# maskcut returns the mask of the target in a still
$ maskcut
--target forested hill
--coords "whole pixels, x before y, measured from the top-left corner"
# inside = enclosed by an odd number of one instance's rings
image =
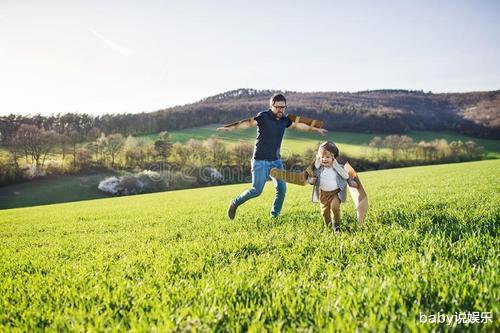
[[[482,138],[500,139],[500,91],[436,94],[419,91],[395,90],[377,90],[351,93],[347,92],[284,92],[288,100],[288,112],[325,121],[325,127],[330,130],[375,133],[394,133],[401,134],[411,130],[450,131]],[[39,115],[29,116],[8,115],[0,117],[0,141],[5,143],[14,135],[21,124],[27,124],[62,134],[74,133],[84,137],[96,136],[100,133],[140,134],[175,130],[217,123],[227,123],[251,116],[268,108],[269,97],[275,92],[270,90],[239,89],[206,98],[198,102],[151,112],[132,114],[109,114],[98,116],[71,113],[54,115],[45,117]]]
[[[430,130],[434,131],[447,130],[479,137],[500,138],[500,91],[437,94],[403,90],[377,90],[352,93],[336,92],[285,92],[289,107],[287,112],[324,120],[326,129],[365,132],[403,133],[409,130]],[[253,115],[267,107],[269,98],[275,91],[247,89],[238,89],[204,99],[196,103],[155,112],[159,115],[179,112],[186,116],[186,120],[194,120],[197,124],[220,123],[230,122]]]

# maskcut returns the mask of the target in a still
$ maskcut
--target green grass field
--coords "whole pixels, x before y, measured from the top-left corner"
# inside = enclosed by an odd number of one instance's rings
[[[383,139],[388,134],[375,134],[348,132],[330,132],[323,136],[316,133],[301,132],[294,130],[286,130],[284,140],[282,146],[282,152],[289,152],[301,154],[308,148],[314,149],[317,142],[327,140],[331,140],[337,143],[342,153],[355,157],[371,157],[371,151],[368,147],[368,144],[374,136],[381,136]],[[242,141],[254,142],[256,134],[256,129],[252,128],[230,132],[217,132],[215,129],[221,125],[210,125],[170,132],[173,141],[184,143],[193,138],[199,140],[203,140],[212,136],[216,137],[229,144],[233,144]],[[500,158],[500,141],[496,140],[480,139],[457,134],[436,132],[411,131],[407,134],[417,142],[422,140],[429,141],[436,139],[445,139],[449,142],[456,140],[460,140],[464,141],[473,140],[479,145],[484,147],[488,158]],[[155,140],[159,134],[151,134],[139,137],[151,140]],[[389,149],[381,149],[382,155],[389,156]]]
[[[36,179],[28,182],[2,187],[0,187],[0,209],[23,207],[56,203],[68,202],[110,197],[108,195],[100,191],[97,187],[100,181],[109,176],[113,175],[113,173],[102,173],[91,175],[72,175],[56,176],[43,179]]]
[[[322,226],[319,207],[309,202],[311,188],[289,185],[283,213],[276,221],[268,217],[273,195],[273,187],[268,182],[264,194],[240,207],[235,222],[224,217],[228,201],[249,186],[244,184],[69,203],[0,211],[0,331],[191,331],[325,331],[354,332],[499,331],[499,281],[500,160],[486,161],[367,172],[360,174],[372,205],[365,226],[356,225],[352,200],[343,206],[343,234],[334,235]],[[420,312],[428,315],[440,312],[450,315],[463,311],[492,312],[492,323],[455,326],[419,323]]]

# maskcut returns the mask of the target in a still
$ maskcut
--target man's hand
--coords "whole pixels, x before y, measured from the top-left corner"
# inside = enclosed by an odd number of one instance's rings
[[[312,126],[309,125],[304,123],[297,122],[293,122],[291,128],[301,131],[307,132],[311,132],[311,131],[319,133],[322,135],[325,135],[328,131],[325,129]]]
[[[328,131],[326,129],[322,128],[317,128],[313,127],[313,131],[315,131],[319,133],[324,136]]]
[[[232,131],[236,128],[232,127],[228,127],[222,126],[223,127],[219,127],[215,130],[218,131]]]
[[[349,186],[357,189],[358,187],[358,186],[357,182],[351,179],[350,178],[347,182]]]

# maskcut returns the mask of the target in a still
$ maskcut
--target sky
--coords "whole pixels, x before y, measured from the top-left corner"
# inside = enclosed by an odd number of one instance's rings
[[[194,1],[190,0],[174,1],[98,1],[0,0],[0,114],[53,114],[71,112],[95,114],[149,112],[172,106],[195,102],[203,98],[230,90],[244,88],[302,91],[357,91],[371,89],[411,89],[437,92],[458,92],[500,90],[500,1],[275,1]]]

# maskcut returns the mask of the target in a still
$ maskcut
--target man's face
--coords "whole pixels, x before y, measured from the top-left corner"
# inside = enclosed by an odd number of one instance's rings
[[[274,115],[276,118],[280,118],[282,117],[287,106],[285,101],[277,101],[271,106],[271,110]]]

